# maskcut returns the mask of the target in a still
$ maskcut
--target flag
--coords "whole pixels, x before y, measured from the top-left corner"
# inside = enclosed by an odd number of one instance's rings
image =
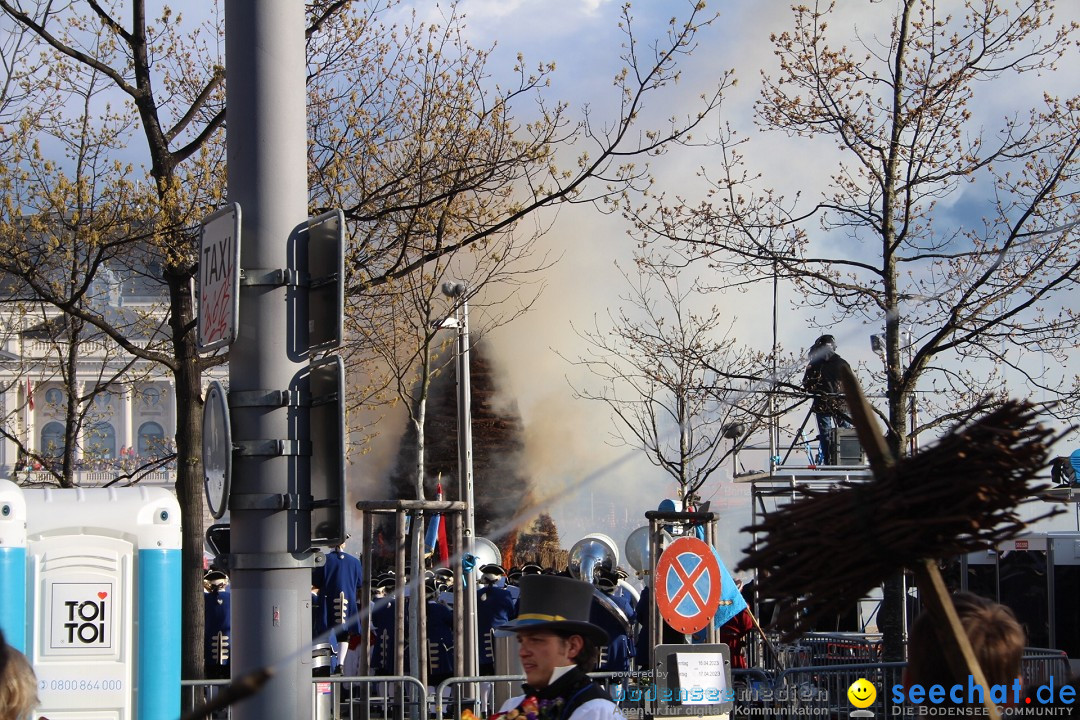
[[[34,410],[33,388],[31,379],[28,377],[26,381],[26,385],[27,391],[26,390],[27,400],[28,406],[30,410]]]
[[[446,534],[446,523],[440,522],[439,527],[437,547],[437,564],[442,567],[449,567],[449,546]]]
[[[716,549],[711,548],[719,566],[721,577],[721,596],[720,605],[713,620],[714,626],[718,628],[747,608],[747,604],[739,590]]]
[[[441,514],[436,513],[432,517],[426,529],[424,542],[425,546],[425,554],[430,555],[434,552],[439,540],[442,539],[445,547],[445,529],[441,530],[442,524],[442,519]],[[443,492],[441,482],[436,485],[436,495],[435,500],[440,502],[443,498]]]

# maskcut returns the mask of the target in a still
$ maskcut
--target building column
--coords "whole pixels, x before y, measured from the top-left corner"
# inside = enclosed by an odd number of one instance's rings
[[[126,447],[130,450],[133,448],[134,420],[135,415],[134,410],[136,403],[139,402],[139,394],[137,389],[133,386],[130,392],[123,394],[124,419],[125,425],[121,440],[121,446]]]

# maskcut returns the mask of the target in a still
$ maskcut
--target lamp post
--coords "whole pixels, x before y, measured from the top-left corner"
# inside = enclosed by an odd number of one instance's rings
[[[470,350],[469,343],[467,287],[464,283],[447,283],[442,284],[442,293],[456,302],[455,314],[443,320],[440,327],[457,329],[456,355],[457,373],[458,476],[459,498],[465,501],[465,513],[464,546],[461,551],[475,558],[475,514],[473,476],[471,418]],[[465,673],[471,678],[478,674],[477,651],[477,605],[476,582],[465,583],[464,594],[465,642]]]
[[[732,480],[738,475],[738,456],[739,440],[746,432],[746,427],[744,423],[738,422],[731,422],[722,426],[721,430],[723,438],[732,440]]]
[[[908,407],[909,437],[908,441],[909,455],[917,454],[919,448],[917,431],[918,421],[917,388],[911,389]],[[912,331],[904,328],[899,335],[903,345],[900,350],[906,351],[908,368],[913,363],[913,346],[914,340]],[[872,351],[881,355],[883,362],[885,362],[886,341],[884,334],[872,334],[870,338]]]

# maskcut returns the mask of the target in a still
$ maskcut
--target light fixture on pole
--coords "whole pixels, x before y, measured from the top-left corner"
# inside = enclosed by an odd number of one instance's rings
[[[442,293],[455,301],[456,306],[454,316],[446,318],[440,327],[457,327],[456,359],[457,363],[457,398],[459,498],[465,501],[465,523],[463,552],[475,557],[475,514],[472,452],[470,359],[467,286],[463,283],[446,282],[442,286]],[[465,627],[466,650],[464,655],[466,676],[474,677],[479,671],[477,660],[477,607],[476,582],[466,582],[465,593]]]
[[[733,422],[725,424],[721,427],[722,437],[733,441],[732,450],[732,478],[736,477],[738,473],[738,462],[737,458],[738,454],[739,441],[742,436],[746,434],[746,425],[741,422]]]

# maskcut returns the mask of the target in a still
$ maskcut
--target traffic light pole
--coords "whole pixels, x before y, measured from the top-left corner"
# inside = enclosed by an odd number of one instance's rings
[[[233,480],[229,505],[232,529],[230,563],[233,598],[233,679],[258,669],[272,666],[274,675],[261,691],[232,709],[236,720],[260,720],[271,717],[310,720],[312,711],[311,647],[311,549],[309,466],[310,442],[297,431],[308,423],[308,398],[301,397],[299,379],[308,361],[294,343],[296,275],[288,270],[297,232],[307,221],[305,63],[305,3],[226,0],[227,143],[228,199],[242,207],[241,280],[237,337],[231,348],[229,401],[233,440]]]

